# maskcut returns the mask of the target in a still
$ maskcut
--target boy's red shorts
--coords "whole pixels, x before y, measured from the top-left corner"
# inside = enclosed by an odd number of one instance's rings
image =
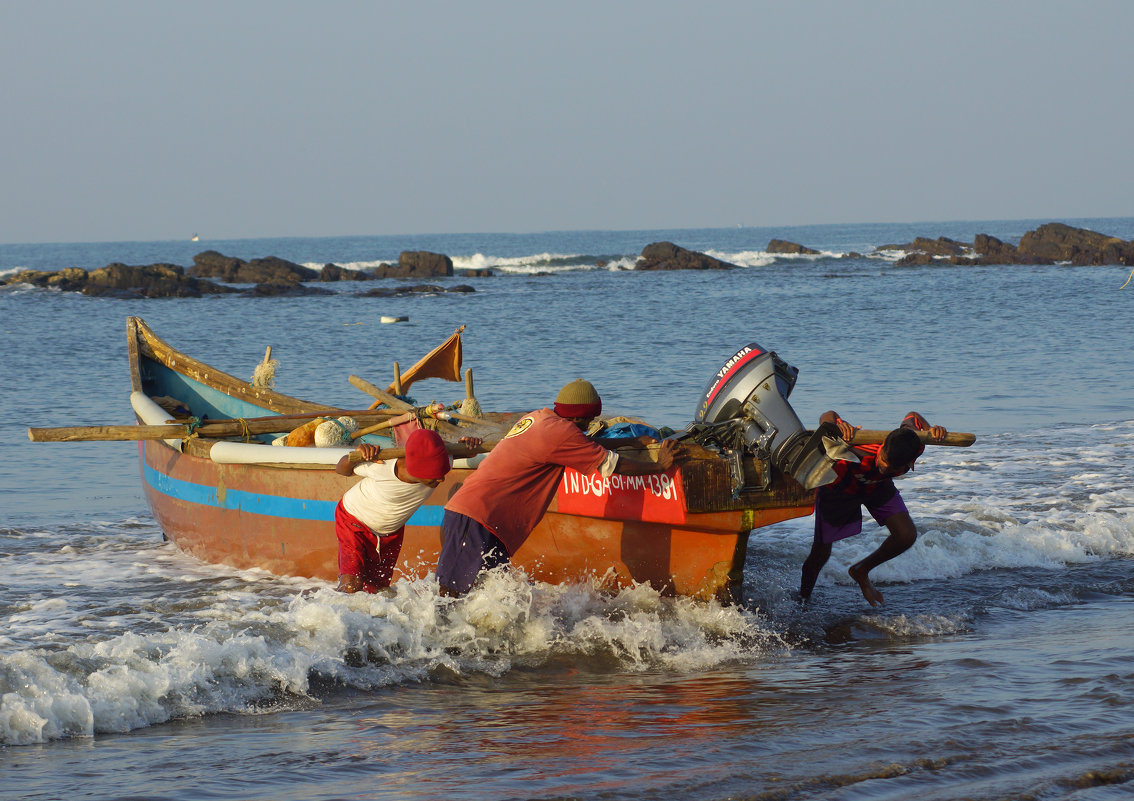
[[[373,593],[390,585],[394,568],[399,556],[404,536],[404,526],[395,532],[379,537],[369,527],[347,512],[340,501],[335,509],[335,527],[339,545],[338,558],[339,575],[354,575],[359,577],[366,592]]]

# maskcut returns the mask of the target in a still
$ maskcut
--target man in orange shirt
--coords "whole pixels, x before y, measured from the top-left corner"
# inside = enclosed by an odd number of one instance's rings
[[[469,591],[481,571],[506,563],[527,538],[549,506],[566,466],[585,473],[636,475],[663,473],[680,460],[681,454],[675,442],[663,440],[656,462],[628,458],[608,449],[585,435],[591,421],[601,413],[601,399],[592,384],[579,378],[565,385],[557,396],[553,409],[543,408],[521,418],[446,504],[442,530],[442,547],[436,572],[443,594],[460,595]]]

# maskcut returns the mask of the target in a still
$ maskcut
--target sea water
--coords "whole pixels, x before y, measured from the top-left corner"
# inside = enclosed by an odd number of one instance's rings
[[[191,261],[200,250],[362,268],[420,249],[449,254],[457,267],[490,267],[496,277],[438,279],[437,284],[472,284],[476,292],[378,299],[355,296],[370,284],[330,285],[333,295],[303,298],[101,299],[16,286],[0,291],[0,443],[0,796],[16,798],[279,799],[400,798],[1119,799],[1134,791],[1134,607],[1134,364],[1128,267],[900,267],[871,249],[924,236],[966,240],[985,232],[1011,242],[1043,220],[968,223],[697,230],[0,246],[0,271]],[[400,582],[388,596],[341,596],[323,582],[204,564],[166,543],[142,500],[135,443],[28,443],[27,426],[130,423],[125,319],[138,314],[174,346],[234,375],[248,376],[271,344],[281,392],[353,408],[370,401],[345,380],[352,373],[382,385],[463,324],[466,362],[484,408],[521,410],[546,405],[565,381],[585,376],[599,387],[606,409],[681,429],[711,375],[740,345],[757,341],[801,370],[790,402],[808,426],[827,408],[866,428],[889,428],[913,408],[949,429],[977,434],[973,448],[931,448],[900,485],[921,534],[913,549],[873,573],[887,603],[870,609],[845,571],[884,538],[871,522],[859,537],[838,544],[807,608],[792,600],[812,531],[808,517],[761,529],[751,535],[742,604],[730,606],[661,597],[645,586],[605,594],[588,585],[548,586],[502,570],[464,600],[440,598],[432,581]],[[741,265],[728,272],[639,273],[629,270],[643,246],[664,239]],[[460,400],[464,386],[431,380],[411,388],[418,402]],[[765,253],[771,237],[801,242],[822,255],[790,258]],[[1130,240],[1134,219],[1067,221]],[[383,326],[382,315],[409,316],[409,322]]]

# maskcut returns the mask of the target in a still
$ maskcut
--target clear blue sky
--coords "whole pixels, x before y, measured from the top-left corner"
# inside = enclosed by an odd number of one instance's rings
[[[203,2],[3,0],[0,11],[0,242],[143,240],[279,236],[659,228],[830,223],[1134,216],[1134,3],[1125,0],[940,2],[616,2],[282,2],[278,0]]]

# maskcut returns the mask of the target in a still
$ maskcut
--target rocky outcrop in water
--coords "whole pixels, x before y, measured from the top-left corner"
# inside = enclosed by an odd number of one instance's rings
[[[331,290],[298,282],[286,281],[258,283],[243,293],[247,295],[259,297],[297,297],[334,294]]]
[[[459,285],[451,287],[443,287],[435,285],[421,284],[419,285],[405,286],[390,288],[375,288],[357,294],[361,297],[380,297],[385,298],[413,294],[469,293],[476,292],[473,287],[466,285]]]
[[[397,266],[383,265],[389,270],[367,271],[350,270],[328,263],[319,272],[275,256],[247,261],[212,251],[205,251],[194,256],[194,265],[188,270],[178,265],[162,263],[142,266],[132,266],[116,263],[97,269],[67,268],[55,271],[37,270],[22,270],[0,281],[0,285],[28,284],[37,287],[104,297],[130,298],[201,297],[206,295],[239,294],[261,297],[291,297],[335,294],[330,290],[316,286],[311,286],[309,282],[366,281],[381,277],[453,276],[452,260],[447,256],[421,251],[404,251]],[[367,295],[386,297],[411,293],[474,292],[473,287],[462,285],[447,288],[421,284],[416,286],[378,289]],[[463,271],[464,275],[476,276],[493,275],[492,270]],[[252,287],[234,287],[227,284],[252,284]]]
[[[790,255],[821,255],[820,251],[789,241],[777,239],[771,239],[765,249],[767,253]]]
[[[897,261],[897,265],[920,265],[938,262],[941,256],[946,263],[962,265],[1043,265],[1066,263],[1076,266],[1103,265],[1134,266],[1134,242],[1053,221],[1027,232],[1015,246],[987,234],[977,234],[971,246],[945,238],[931,240],[920,237],[905,245],[883,245],[875,250],[904,250],[908,253]]]
[[[210,250],[197,254],[194,258],[194,265],[189,270],[189,276],[215,279],[228,283],[294,283],[317,280],[320,274],[314,270],[274,256],[246,261]]]
[[[449,277],[454,275],[452,259],[446,255],[425,251],[403,251],[399,257],[398,265],[383,264],[373,270],[373,276],[377,278],[412,278]]]
[[[1127,241],[1085,229],[1076,228],[1059,223],[1048,223],[1033,231],[1027,232],[1021,239],[1016,252],[1022,258],[1046,258],[1058,262],[1068,262],[1077,266],[1113,264],[1134,265],[1134,241]]]
[[[654,270],[725,270],[738,269],[738,265],[732,264],[701,253],[682,248],[670,242],[663,241],[646,245],[634,267],[637,271]]]
[[[119,263],[112,263],[106,267],[88,271],[80,268],[69,268],[58,271],[27,270],[16,273],[5,282],[10,285],[24,284],[70,292],[77,292],[91,296],[131,299],[144,298],[185,297],[236,293],[241,290],[186,275],[182,266],[162,263],[143,266],[131,266]]]
[[[328,263],[320,270],[318,280],[324,282],[349,281],[371,280],[375,277],[373,273],[367,271],[346,269],[336,264]]]
[[[902,245],[889,244],[876,247],[877,251],[899,250],[920,252],[934,256],[941,256],[945,257],[962,255],[966,249],[971,249],[971,246],[946,237],[940,237],[936,239],[931,239],[923,237],[917,237],[910,243]]]
[[[333,294],[329,289],[309,286],[311,282],[370,281],[378,278],[477,277],[494,275],[491,269],[454,270],[451,257],[426,251],[404,251],[397,265],[385,264],[374,270],[357,271],[330,264],[317,271],[275,256],[247,261],[207,250],[194,256],[194,265],[188,270],[178,265],[163,263],[140,266],[113,263],[98,269],[21,270],[0,281],[0,285],[24,285],[101,297],[133,298],[197,297],[238,293],[265,297]],[[909,243],[880,245],[874,253],[898,250],[906,252],[897,265],[1040,265],[1049,264],[1134,266],[1134,242],[1052,221],[1024,234],[1017,246],[987,234],[977,234],[971,244],[942,237],[918,237]],[[645,246],[633,270],[733,270],[739,266],[665,241]],[[378,288],[359,294],[364,297],[472,292],[473,288],[465,284],[449,287],[423,283],[410,286]],[[822,255],[819,251],[789,241],[773,239],[768,244],[768,253],[803,255]],[[861,258],[857,253],[847,253],[842,258]],[[249,288],[228,286],[234,284],[252,284]]]

